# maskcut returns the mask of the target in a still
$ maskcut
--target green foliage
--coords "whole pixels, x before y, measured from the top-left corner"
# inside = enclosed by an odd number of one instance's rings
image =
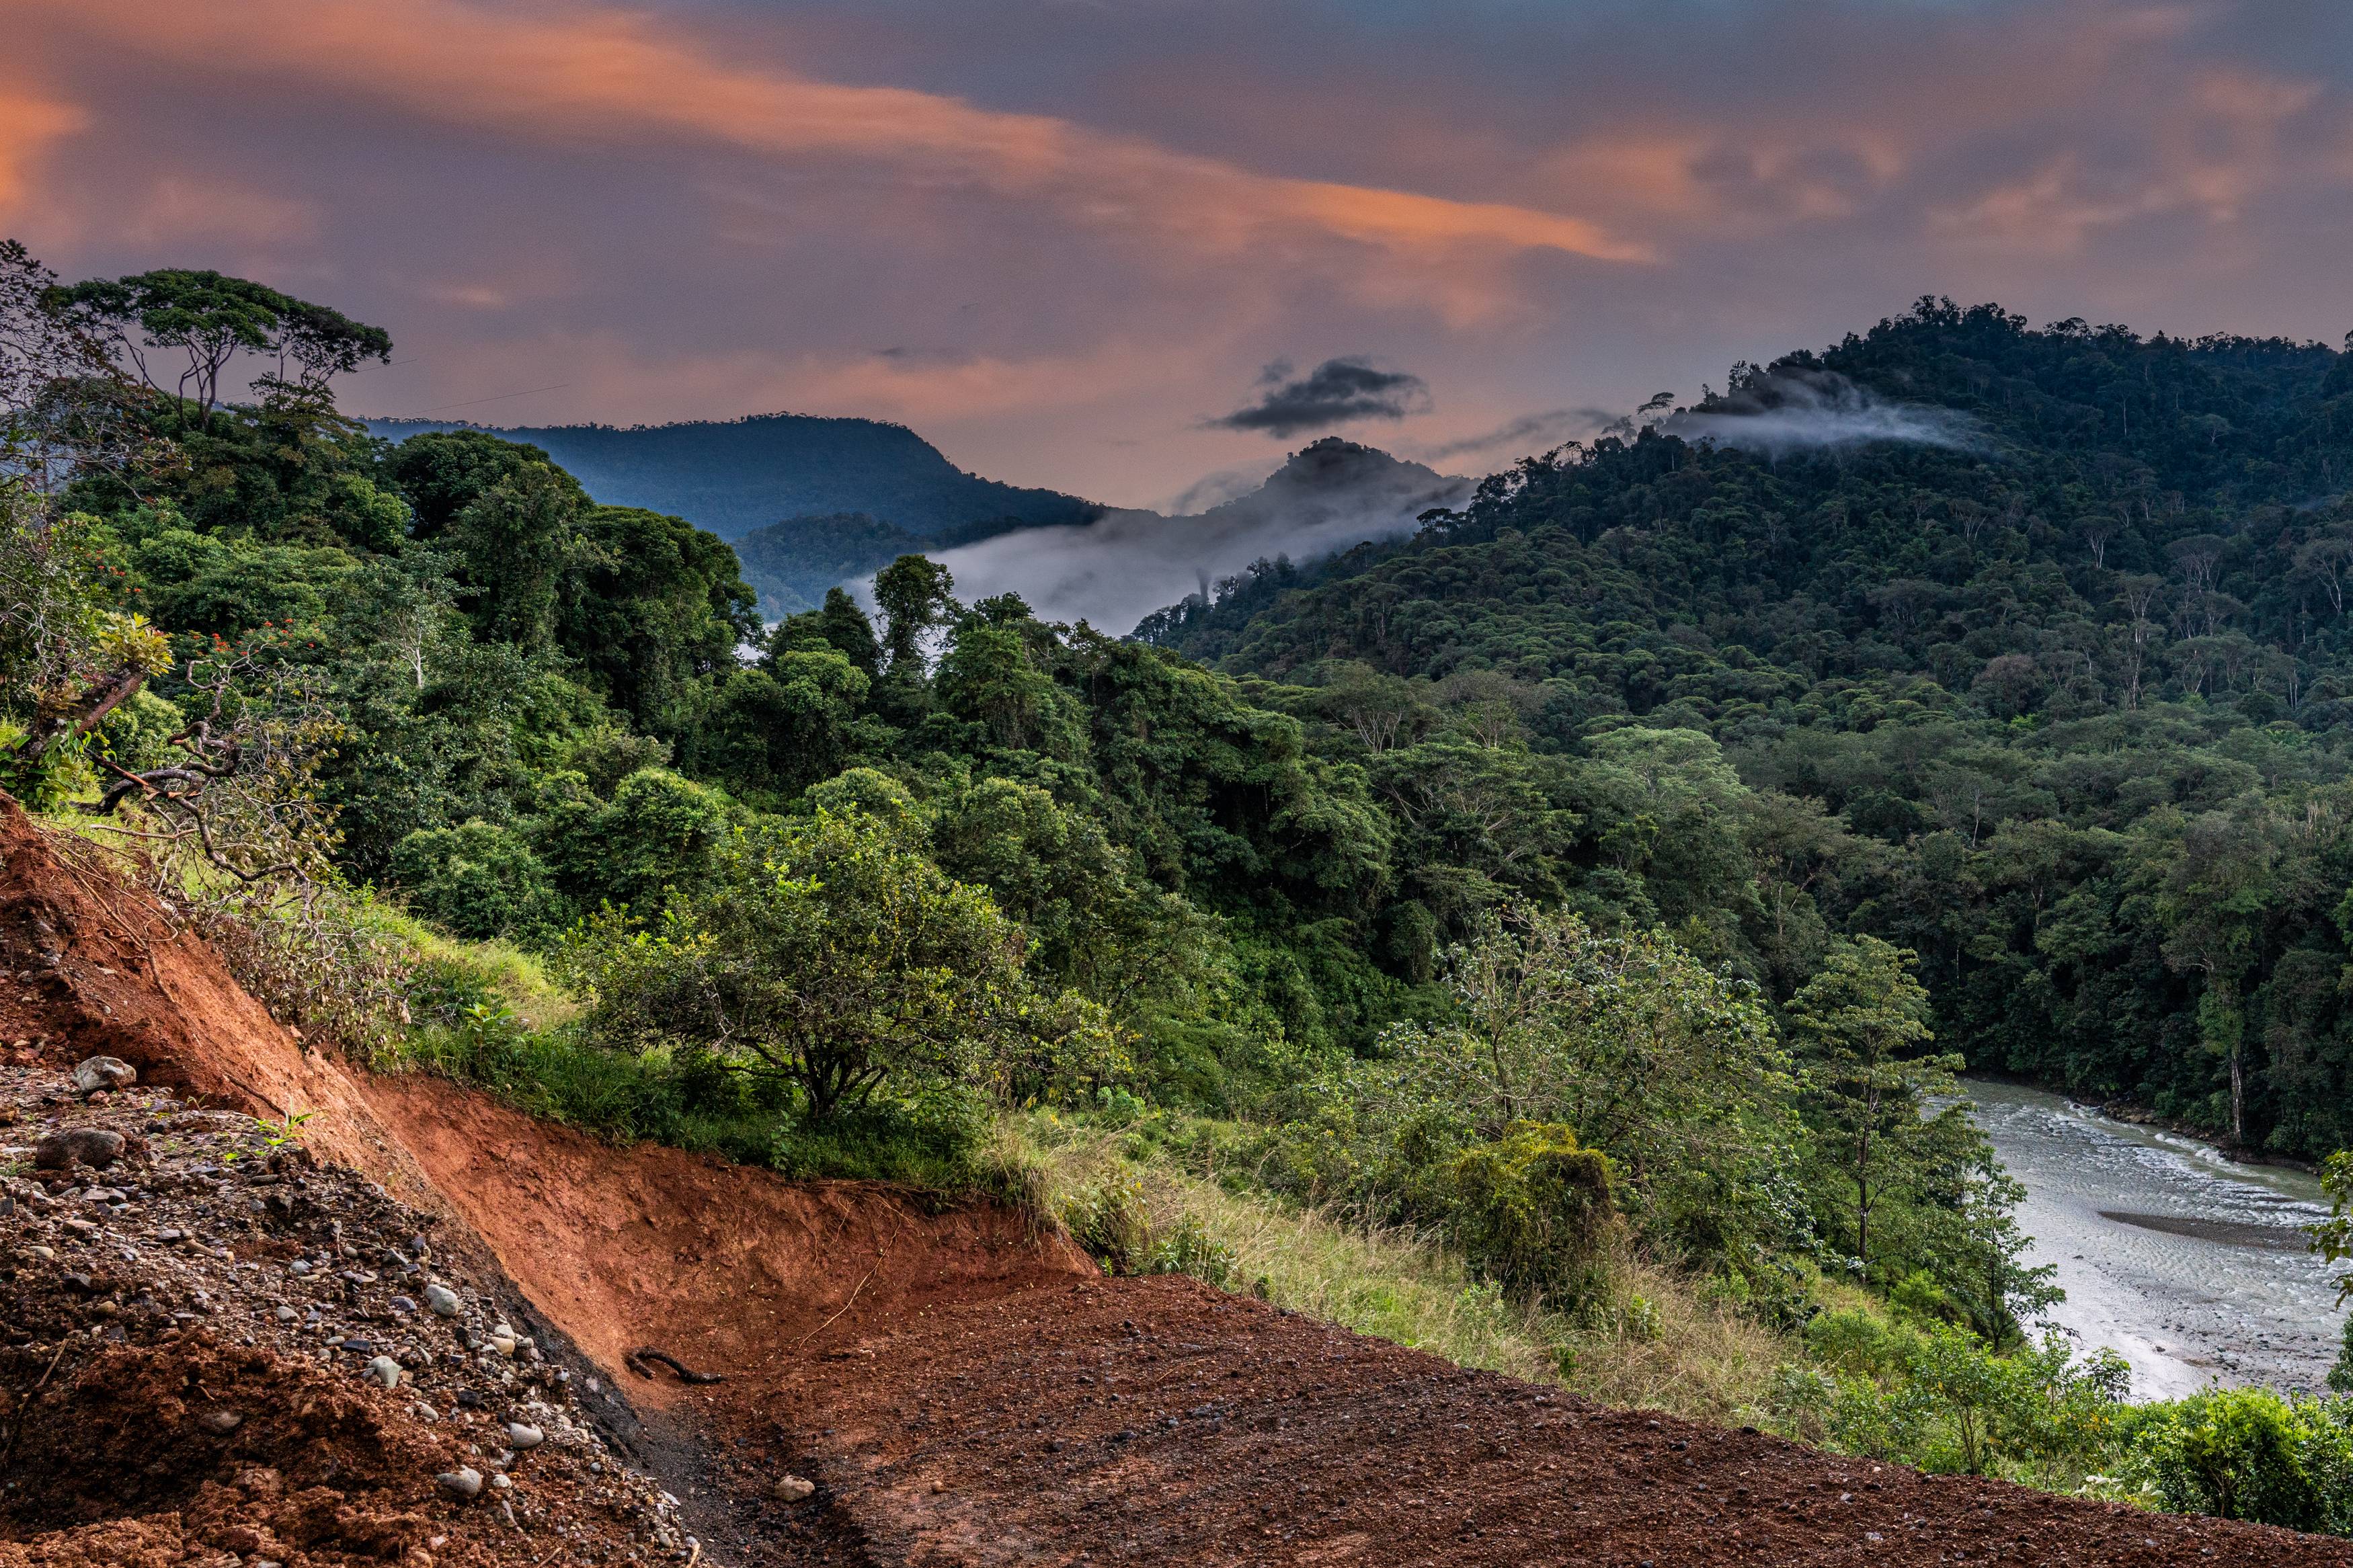
[[[1597,1283],[1599,1256],[1617,1220],[1609,1162],[1604,1154],[1579,1146],[1573,1129],[1556,1123],[1516,1122],[1494,1142],[1473,1145],[1455,1156],[1450,1173],[1458,1195],[1455,1231],[1470,1261],[1498,1282],[1521,1291],[1541,1291],[1557,1300],[1574,1302],[1590,1295]]]
[[[405,837],[395,852],[392,868],[413,910],[455,935],[470,939],[541,940],[569,924],[570,910],[544,862],[513,832],[475,818],[454,828],[422,829]]]
[[[1859,1278],[1884,1285],[1899,1279],[1941,1251],[1936,1220],[1959,1209],[1969,1169],[1988,1161],[1983,1136],[1969,1121],[1954,1076],[1962,1064],[1957,1056],[1930,1054],[1926,994],[1913,976],[1914,956],[1869,936],[1832,945],[1820,972],[1790,1001],[1786,1014],[1801,1075],[1820,1212],[1830,1220],[1831,1239],[1849,1257]],[[1987,1303],[2007,1327],[2007,1300]]]
[[[1492,1226],[1488,1194],[1464,1181],[1501,1173],[1492,1161],[1526,1135],[1523,1124],[1548,1123],[1608,1158],[1615,1194],[1642,1232],[1663,1246],[1747,1263],[1802,1242],[1808,1225],[1787,1178],[1795,1140],[1788,1065],[1765,1012],[1746,988],[1713,973],[1662,934],[1601,936],[1575,915],[1521,910],[1492,923],[1480,940],[1449,955],[1456,1005],[1453,1021],[1392,1027],[1375,1059],[1347,1064],[1322,1077],[1303,1098],[1308,1113],[1284,1138],[1289,1183],[1306,1194],[1339,1195],[1401,1218]],[[1511,1265],[1515,1277],[1537,1278],[1543,1268],[1525,1260]],[[1571,1247],[1562,1264],[1572,1274],[1581,1266]]]
[[[2353,1408],[2345,1402],[2285,1398],[2263,1389],[2211,1390],[2168,1405],[2149,1407],[2137,1421],[2125,1474],[2149,1486],[2167,1508],[2342,1535],[2353,1533]]]
[[[721,848],[707,885],[675,898],[656,925],[607,908],[568,941],[565,963],[590,1000],[590,1036],[612,1049],[638,1051],[656,1047],[706,1051],[733,1069],[778,1074],[796,1089],[813,1123],[863,1105],[885,1084],[902,1096],[923,1082],[1040,1089],[1117,1070],[1117,1047],[1097,1008],[1075,996],[1041,994],[1024,976],[1018,933],[984,892],[947,878],[923,856],[911,825],[862,814],[822,812],[757,835],[739,834]]]
[[[2126,1367],[2109,1352],[2079,1362],[2062,1335],[2000,1355],[1970,1331],[1933,1319],[1888,1321],[1861,1311],[1841,1309],[1819,1315],[1806,1327],[1805,1342],[1816,1366],[1785,1370],[1777,1396],[1781,1415],[1798,1429],[1843,1450],[1953,1473],[2025,1473],[2037,1460],[2101,1458],[2110,1452],[2127,1419]]]
[[[1142,1265],[1151,1251],[1152,1233],[1141,1183],[1134,1175],[1122,1173],[1092,1184],[1066,1197],[1060,1216],[1073,1239],[1113,1275],[1144,1272]]]
[[[59,302],[100,330],[116,336],[150,385],[157,385],[146,354],[176,350],[186,358],[174,391],[208,414],[218,399],[220,373],[239,353],[277,355],[280,373],[263,384],[319,393],[334,374],[353,371],[365,358],[388,362],[393,344],[386,332],[258,283],[208,270],[161,269],[112,280],[93,280],[56,290]],[[288,384],[282,372],[290,361],[298,371],[299,382]]]

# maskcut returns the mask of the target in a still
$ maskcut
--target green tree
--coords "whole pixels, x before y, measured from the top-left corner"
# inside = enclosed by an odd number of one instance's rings
[[[874,595],[884,622],[881,646],[886,659],[885,672],[903,679],[923,672],[925,636],[954,619],[960,607],[953,596],[954,578],[945,568],[922,555],[902,555],[874,576]]]
[[[871,681],[881,670],[881,648],[870,620],[848,593],[837,585],[828,590],[820,608],[787,617],[779,624],[769,643],[773,654],[828,648],[840,654]]]
[[[334,374],[353,370],[370,358],[388,363],[393,342],[386,332],[256,282],[206,270],[166,268],[118,279],[89,280],[59,290],[59,300],[119,344],[147,385],[162,389],[148,354],[175,349],[185,357],[173,387],[176,396],[195,403],[201,421],[207,421],[220,399],[219,375],[239,353],[280,357],[279,384],[321,393]],[[290,360],[299,378],[289,384],[283,374]]]
[[[548,465],[527,463],[466,503],[451,519],[439,538],[459,560],[458,576],[466,592],[468,613],[479,638],[510,643],[533,653],[554,647],[561,591],[578,542],[578,524],[584,506],[577,484]]]
[[[1604,936],[1575,915],[1516,907],[1449,957],[1459,1022],[1397,1025],[1382,1036],[1379,1058],[1345,1068],[1331,1092],[1360,1142],[1368,1187],[1412,1196],[1463,1147],[1500,1141],[1518,1123],[1557,1123],[1609,1159],[1636,1223],[1662,1241],[1743,1265],[1803,1237],[1803,1205],[1787,1178],[1797,1143],[1788,1060],[1752,988],[1714,973],[1661,932]]]
[[[1115,1066],[1115,1048],[1099,1011],[1073,998],[1041,994],[1025,976],[1018,928],[1000,915],[986,892],[946,878],[923,854],[913,827],[859,813],[819,815],[731,841],[707,889],[674,904],[654,929],[609,912],[591,921],[568,950],[567,969],[587,989],[594,1037],[627,1048],[659,1043],[700,1049],[736,1067],[780,1073],[800,1091],[812,1121],[823,1122],[889,1086],[902,1091],[921,1081],[997,1088],[1025,1073],[1099,1073]]]
[[[752,591],[741,582],[733,552],[718,538],[679,519],[638,509],[596,505],[582,515],[577,552],[559,621],[558,646],[579,665],[586,682],[640,730],[674,740],[691,717],[689,690],[737,663],[736,648],[759,634]]]
[[[1960,1057],[1928,1053],[1927,995],[1913,975],[1915,954],[1866,936],[1836,943],[1826,955],[1822,970],[1793,996],[1786,1014],[1804,1089],[1803,1102],[1822,1163],[1845,1191],[1837,1209],[1852,1238],[1857,1267],[1869,1279],[1873,1258],[1872,1223],[1887,1207],[1917,1190],[1977,1137],[1957,1103],[1931,1113],[1930,1100],[1957,1094]]]

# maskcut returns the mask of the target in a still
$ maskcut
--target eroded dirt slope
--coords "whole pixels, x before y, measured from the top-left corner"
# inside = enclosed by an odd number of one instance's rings
[[[790,1184],[766,1173],[652,1145],[622,1152],[569,1129],[549,1126],[439,1079],[377,1077],[364,1086],[371,1110],[543,1308],[607,1366],[635,1346],[656,1342],[693,1365],[752,1370],[827,1352],[852,1319],[898,1321],[934,1300],[992,1298],[1035,1284],[1096,1277],[1096,1267],[1065,1238],[994,1205],[934,1208],[891,1188],[848,1183]],[[675,1402],[675,1384],[651,1384],[644,1397],[659,1404]]]
[[[597,1374],[531,1315],[490,1258],[438,1215],[407,1207],[349,1168],[317,1164],[241,1113],[200,1109],[165,1090],[134,1085],[85,1099],[63,1073],[14,1065],[0,1073],[0,1568],[227,1568],[239,1560],[319,1568],[390,1562],[423,1568],[566,1557],[576,1563],[645,1560],[691,1547],[674,1503],[598,1429],[611,1401]]]

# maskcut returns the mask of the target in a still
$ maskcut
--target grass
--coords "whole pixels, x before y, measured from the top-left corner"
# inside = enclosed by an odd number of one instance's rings
[[[524,1028],[550,1029],[576,1021],[583,1010],[581,1004],[554,983],[540,956],[504,942],[459,940],[448,936],[390,905],[379,905],[385,927],[397,934],[417,959],[428,964],[463,967],[481,989],[509,1009]]]
[[[1609,1259],[1604,1300],[1573,1319],[1518,1301],[1472,1275],[1458,1253],[1409,1231],[1363,1226],[1333,1211],[1293,1208],[1229,1175],[1223,1180],[1189,1166],[1147,1136],[1048,1112],[1031,1112],[1005,1122],[1000,1160],[1028,1166],[1049,1213],[1063,1214],[1115,1184],[1136,1194],[1147,1233],[1166,1237],[1192,1226],[1223,1249],[1228,1284],[1304,1313],[1466,1365],[1559,1384],[1606,1404],[1656,1409],[1714,1422],[1758,1421],[1774,1369],[1801,1354],[1790,1340],[1729,1310],[1701,1301],[1683,1279],[1629,1252]]]

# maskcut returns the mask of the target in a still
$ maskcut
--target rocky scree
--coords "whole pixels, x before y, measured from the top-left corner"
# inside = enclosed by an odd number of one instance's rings
[[[294,1128],[189,1105],[111,1065],[66,1075],[31,1066],[0,1070],[0,1568],[202,1564],[208,1568],[340,1568],[343,1563],[478,1564],[688,1561],[700,1555],[671,1496],[624,1458],[585,1402],[627,1419],[626,1406],[586,1369],[562,1365],[500,1300],[505,1283],[488,1262],[436,1247],[438,1219],[396,1203],[355,1173],[312,1162]]]

